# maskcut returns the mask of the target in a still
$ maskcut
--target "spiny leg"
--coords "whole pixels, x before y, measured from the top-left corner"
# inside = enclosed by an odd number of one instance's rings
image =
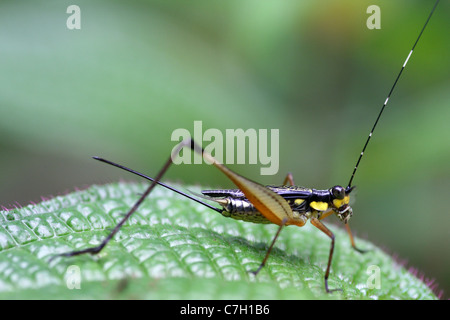
[[[331,241],[331,245],[330,249],[328,262],[326,270],[324,279],[325,281],[325,288],[327,293],[333,292],[336,291],[342,291],[342,289],[334,289],[330,290],[328,287],[328,279],[330,271],[333,253],[334,250],[335,238],[334,234],[321,222],[316,218],[313,218],[310,220],[313,225],[330,237]]]
[[[285,225],[287,221],[287,218],[284,218],[279,226],[278,230],[273,239],[270,246],[269,247],[263,260],[257,269],[253,271],[250,270],[249,272],[250,272],[256,276],[263,267],[264,267],[267,260],[276,241],[280,234],[282,229]]]
[[[351,244],[354,250],[355,250],[362,254],[367,252],[371,250],[366,250],[360,249],[356,246],[352,233],[350,227],[348,223],[346,223],[345,226],[350,238]]]

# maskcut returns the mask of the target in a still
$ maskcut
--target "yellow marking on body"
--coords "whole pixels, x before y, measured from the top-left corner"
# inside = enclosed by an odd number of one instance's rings
[[[347,195],[343,198],[345,199],[339,200],[341,199],[335,199],[333,200],[333,204],[336,208],[340,208],[342,206],[346,204],[349,204],[349,197],[351,196]]]
[[[312,201],[309,206],[318,211],[326,211],[328,208],[328,203],[319,201]]]
[[[295,205],[300,205],[306,201],[303,199],[297,199],[294,201]]]

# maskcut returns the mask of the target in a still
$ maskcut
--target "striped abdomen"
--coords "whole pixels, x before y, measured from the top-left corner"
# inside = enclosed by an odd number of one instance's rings
[[[247,199],[236,199],[228,197],[229,198],[215,199],[213,200],[217,202],[223,207],[222,216],[229,217],[238,220],[262,224],[267,224],[271,223],[268,219],[263,216]]]

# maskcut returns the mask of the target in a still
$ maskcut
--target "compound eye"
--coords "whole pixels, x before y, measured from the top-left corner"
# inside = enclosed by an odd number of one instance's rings
[[[339,186],[334,186],[332,189],[332,193],[335,198],[340,200],[344,199],[345,195],[345,189],[343,187]]]

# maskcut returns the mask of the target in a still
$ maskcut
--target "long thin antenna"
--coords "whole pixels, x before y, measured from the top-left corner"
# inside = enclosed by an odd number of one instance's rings
[[[399,72],[393,85],[390,90],[388,95],[385,101],[371,130],[357,161],[350,179],[347,187],[351,187],[352,182],[361,160],[368,144],[372,136],[376,126],[389,100],[405,67],[409,60],[416,46],[424,31],[440,0],[437,0],[428,17],[420,33],[408,55],[402,67]]]

